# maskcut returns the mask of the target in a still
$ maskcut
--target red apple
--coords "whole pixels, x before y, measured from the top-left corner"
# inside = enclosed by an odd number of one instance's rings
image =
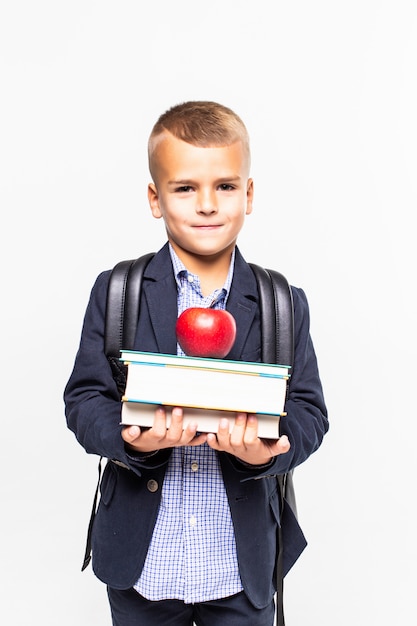
[[[182,312],[177,320],[176,327],[177,340],[182,349],[187,356],[194,356],[212,358],[224,358],[230,351],[234,343],[236,335],[236,326],[235,319],[228,311],[208,308],[190,307]]]

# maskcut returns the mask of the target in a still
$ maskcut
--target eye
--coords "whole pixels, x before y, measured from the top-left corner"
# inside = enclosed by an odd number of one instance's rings
[[[219,188],[222,191],[230,191],[234,189],[235,187],[233,185],[225,183],[224,183],[220,185]]]
[[[187,185],[182,185],[184,186],[177,187],[175,190],[176,193],[188,193],[192,191],[193,190],[191,186]]]

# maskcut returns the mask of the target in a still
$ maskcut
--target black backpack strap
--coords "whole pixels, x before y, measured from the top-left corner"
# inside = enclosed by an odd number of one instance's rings
[[[139,314],[141,284],[144,271],[148,263],[155,254],[150,253],[133,260],[120,261],[113,269],[110,278],[108,287],[106,311],[105,352],[108,357],[120,358],[120,349],[131,349],[134,341]]]
[[[120,396],[123,395],[126,382],[126,368],[119,360],[121,349],[132,349],[139,315],[140,301],[140,292],[144,270],[154,253],[150,253],[133,260],[127,260],[117,263],[113,269],[110,276],[107,295],[105,325],[104,350],[112,369],[113,376],[117,384]],[[100,457],[98,468],[99,472],[87,534],[85,553],[81,571],[86,569],[91,559],[91,542],[92,530],[96,512],[102,472],[102,457]]]
[[[257,280],[260,307],[262,340],[262,361],[292,366],[294,359],[294,321],[293,302],[291,288],[286,279],[282,274],[274,270],[269,270],[254,264],[250,264]],[[283,542],[281,524],[278,528],[278,550],[276,568],[277,603],[276,612],[276,626],[285,626],[283,602]],[[276,477],[281,499],[281,515],[284,507],[284,497],[288,502],[290,498],[291,507],[296,515],[295,498],[292,477],[293,472]]]
[[[280,273],[274,270],[269,270],[254,264],[250,264],[257,280],[260,303],[261,324],[262,332],[262,361],[269,363],[275,363],[292,366],[294,358],[294,318],[292,292],[286,278]]]
[[[87,534],[87,539],[86,544],[85,553],[82,566],[81,571],[84,571],[88,566],[91,560],[91,542],[92,528],[96,512],[98,498],[101,479],[102,469],[102,457],[100,457],[98,467],[98,479],[94,496]]]
[[[121,349],[132,349],[135,337],[139,315],[140,303],[140,294],[144,270],[155,253],[149,253],[134,260],[124,260],[115,265],[110,276],[107,295],[104,345],[105,353],[109,361],[118,389],[120,397],[122,398],[126,384],[126,366],[119,361]]]

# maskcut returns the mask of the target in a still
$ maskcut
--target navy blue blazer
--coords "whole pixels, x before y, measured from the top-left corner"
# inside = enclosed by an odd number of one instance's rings
[[[148,459],[127,453],[120,432],[121,403],[103,347],[106,295],[110,270],[99,275],[93,287],[84,320],[80,343],[73,370],[65,389],[64,396],[67,424],[87,452],[115,461],[106,464],[101,484],[101,497],[93,527],[92,562],[95,575],[111,587],[125,589],[132,587],[141,574],[157,515],[163,481],[171,450],[163,450]],[[227,453],[218,453],[234,525],[240,574],[245,593],[256,608],[266,607],[275,592],[274,570],[276,561],[277,526],[280,522],[279,499],[275,475],[284,473],[302,463],[319,447],[328,428],[327,413],[314,350],[309,331],[309,312],[306,297],[301,289],[292,286],[295,318],[295,355],[285,416],[281,418],[280,432],[289,436],[291,451],[275,458],[268,466],[254,468],[246,466]],[[168,248],[166,243],[148,265],[144,275],[139,320],[134,349],[153,352],[176,353],[177,290]],[[249,266],[236,248],[235,268],[227,308],[236,319],[237,330],[236,342],[227,358],[238,360],[261,361],[261,333],[256,280]],[[284,572],[288,572],[306,545],[303,534],[290,510],[282,520],[284,539]]]

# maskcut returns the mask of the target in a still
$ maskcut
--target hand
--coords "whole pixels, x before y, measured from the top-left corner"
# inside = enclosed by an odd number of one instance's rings
[[[228,452],[246,463],[256,465],[264,465],[269,463],[273,457],[288,452],[290,445],[288,438],[285,434],[277,440],[272,440],[260,439],[258,436],[258,420],[256,416],[243,413],[237,413],[231,433],[229,420],[225,419],[220,419],[217,435],[211,433],[207,435],[207,442],[209,446],[215,450]]]
[[[183,410],[179,407],[172,408],[171,423],[167,429],[166,411],[163,407],[158,407],[155,412],[154,422],[151,428],[147,429],[142,429],[138,426],[127,426],[122,429],[122,439],[137,452],[147,453],[162,449],[184,446],[198,446],[205,442],[207,437],[206,434],[200,434],[196,436],[198,426],[197,423],[190,423],[184,430],[183,421]]]

